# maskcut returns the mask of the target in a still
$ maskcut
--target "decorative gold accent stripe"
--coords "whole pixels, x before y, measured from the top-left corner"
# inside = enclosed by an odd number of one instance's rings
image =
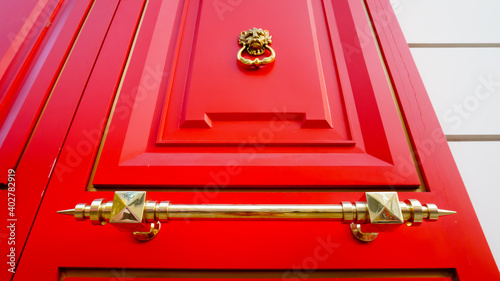
[[[51,86],[50,92],[47,97],[45,101],[44,105],[32,130],[31,131],[30,135],[16,164],[16,170],[25,153],[28,146],[32,139],[33,135],[36,130],[43,115],[49,102],[56,87],[70,57],[77,42],[93,8],[95,4],[95,0],[94,0],[84,16],[85,18],[83,22],[79,28],[77,35],[71,44],[70,50],[64,59],[64,62],[58,73],[54,83]],[[55,166],[55,161],[52,168],[53,170]],[[52,175],[52,169],[51,172]]]
[[[129,51],[127,55],[127,58],[125,66],[122,71],[118,87],[116,92],[114,98],[111,110],[107,118],[107,123],[101,138],[101,143],[100,141],[99,147],[89,179],[87,185],[87,191],[94,191],[96,190],[92,184],[102,151],[111,123],[121,91],[130,63],[141,28],[147,9],[150,0],[146,0],[142,10],[140,18],[136,28],[133,40]]]
[[[390,77],[388,72],[388,68],[385,60],[382,54],[380,43],[377,38],[372,22],[372,18],[370,17],[365,0],[365,1],[362,1],[364,10],[367,18],[372,36],[379,55],[380,60],[382,64],[387,81],[391,91],[392,95],[400,120],[401,124],[403,128],[414,164],[416,170],[420,181],[420,186],[414,191],[419,192],[426,192],[427,190],[420,166],[419,165],[415,153],[415,148],[411,142],[411,139],[409,135],[407,126],[402,115],[401,107],[397,99],[395,92],[393,83]]]

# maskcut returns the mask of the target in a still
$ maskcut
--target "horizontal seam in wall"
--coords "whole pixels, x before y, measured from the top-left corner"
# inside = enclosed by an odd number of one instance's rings
[[[447,141],[451,142],[470,141],[500,141],[500,135],[446,135],[446,137]]]
[[[500,48],[500,43],[410,43],[408,44],[410,48]]]

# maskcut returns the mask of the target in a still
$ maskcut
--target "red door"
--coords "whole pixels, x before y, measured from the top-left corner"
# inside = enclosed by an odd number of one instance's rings
[[[291,1],[180,0],[164,1],[63,1],[52,23],[72,35],[66,58],[52,58],[58,62],[64,61],[50,87],[50,96],[23,154],[10,177],[16,184],[19,223],[15,280],[101,280],[230,279],[393,280],[500,280],[496,267],[442,133],[388,1],[315,0]],[[346,224],[320,221],[180,221],[164,224],[156,239],[143,243],[109,226],[94,226],[55,213],[97,198],[112,199],[114,190],[146,190],[153,200],[182,204],[333,204],[363,200],[365,191],[398,191],[400,200],[414,199],[459,213],[418,227],[400,227],[367,244],[355,240]],[[240,33],[254,27],[269,30],[276,61],[258,68],[243,67],[236,58]],[[54,27],[46,35],[63,38]]]

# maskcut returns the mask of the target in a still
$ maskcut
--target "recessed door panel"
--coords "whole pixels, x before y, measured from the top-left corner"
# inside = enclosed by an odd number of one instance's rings
[[[129,272],[125,270],[112,269],[108,272],[91,272],[97,276],[100,274],[111,277],[66,277],[60,281],[108,281],[123,280],[146,281],[161,281],[165,280],[174,281],[214,281],[222,279],[229,281],[251,281],[255,280],[262,281],[275,281],[284,280],[281,278],[249,278],[249,276],[256,275],[260,276],[265,275],[260,272],[254,272],[238,273],[239,277],[226,277],[237,274],[230,272],[211,273],[195,272],[183,272],[179,273],[171,272]],[[280,275],[293,278],[293,280],[326,281],[365,281],[369,280],[380,281],[452,281],[453,279],[446,277],[398,278],[388,277],[378,277],[388,273],[386,272],[380,274],[372,272],[361,272],[357,275],[370,276],[363,278],[341,278],[335,277],[327,278],[328,275],[338,276],[347,275],[355,276],[356,274],[343,272],[337,273],[328,273],[318,274],[306,272],[300,273],[295,276],[291,276],[285,272],[281,273],[277,272],[266,275]],[[199,277],[189,278],[173,278],[169,276],[188,276],[194,275]],[[73,274],[82,275],[86,275],[90,273],[84,270],[80,270]],[[203,278],[206,275],[212,275],[221,276],[218,278]],[[310,278],[309,275],[322,275],[322,278]],[[393,273],[394,277],[399,275],[397,273]],[[135,276],[149,276],[143,278]],[[162,275],[166,277],[155,277]],[[309,276],[306,278],[302,277]]]

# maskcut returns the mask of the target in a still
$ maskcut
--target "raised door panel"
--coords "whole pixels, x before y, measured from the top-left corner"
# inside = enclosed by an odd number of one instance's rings
[[[146,186],[150,187],[218,185],[268,187],[298,186],[303,187],[369,187],[392,186],[416,188],[420,183],[386,76],[373,38],[367,39],[355,27],[369,25],[366,15],[352,12],[353,7],[346,1],[305,0],[301,1],[274,1],[263,4],[267,13],[249,14],[257,2],[243,1],[230,13],[225,13],[223,19],[215,6],[205,1],[170,1],[168,9],[162,9],[157,21],[140,27],[153,32],[152,36],[137,42],[124,78],[92,183],[95,187],[110,186]],[[248,69],[239,64],[236,55],[239,49],[238,38],[241,32],[255,26],[269,29],[277,56],[275,63],[256,69]],[[291,21],[280,18],[284,6]],[[223,179],[230,173],[230,183]],[[353,52],[350,48],[357,47],[361,51]]]

